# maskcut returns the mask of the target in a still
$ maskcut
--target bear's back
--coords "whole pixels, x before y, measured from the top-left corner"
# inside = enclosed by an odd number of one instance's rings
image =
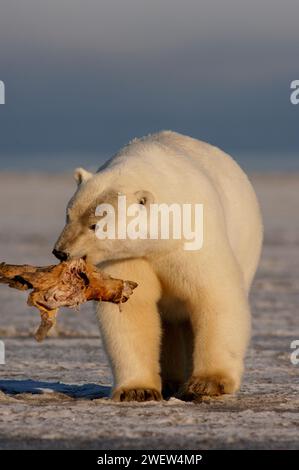
[[[203,174],[207,176],[222,205],[225,216],[228,236],[235,255],[242,267],[246,266],[245,279],[248,286],[250,285],[255,271],[261,248],[263,231],[261,214],[255,192],[247,176],[234,159],[217,147],[196,139],[171,131],[164,131],[148,136],[134,142],[142,144],[144,148],[157,144],[168,151],[163,152],[167,167],[172,158],[182,163],[180,176],[182,187],[187,189],[194,188],[193,184],[197,177],[200,185],[200,180],[199,176]],[[195,178],[188,179],[188,183],[186,186],[184,175],[190,173],[190,168]],[[146,157],[151,158],[150,151]],[[200,197],[200,186],[198,189]]]
[[[196,139],[171,131],[162,131],[132,141],[124,147],[109,161],[99,169],[100,178],[104,177],[106,184],[112,184],[129,185],[132,190],[146,189],[159,196],[160,201],[169,203],[178,202],[203,202],[203,195],[208,207],[212,199],[220,201],[225,218],[227,234],[234,253],[241,266],[246,266],[245,278],[246,284],[250,285],[259,255],[262,239],[262,225],[259,207],[255,193],[246,175],[237,163],[228,155],[217,147]]]

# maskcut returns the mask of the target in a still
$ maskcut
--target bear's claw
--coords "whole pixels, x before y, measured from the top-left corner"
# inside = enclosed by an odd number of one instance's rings
[[[139,402],[150,401],[159,401],[163,399],[161,393],[154,389],[149,389],[151,388],[146,389],[142,388],[131,389],[127,389],[123,388],[118,390],[113,394],[112,398],[114,401],[127,402],[135,401]]]
[[[234,382],[231,378],[219,375],[211,375],[209,376],[195,376],[191,377],[187,384],[181,389],[177,397],[185,401],[200,401],[203,397],[212,396],[218,396],[223,394],[232,393],[234,392],[236,388]]]

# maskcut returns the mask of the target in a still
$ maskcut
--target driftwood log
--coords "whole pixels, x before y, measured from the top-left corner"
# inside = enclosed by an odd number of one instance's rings
[[[133,291],[138,285],[134,282],[115,279],[88,263],[83,259],[76,259],[69,261],[61,262],[60,264],[43,267],[37,267],[29,265],[11,265],[4,263],[0,263],[0,283],[8,284],[10,287],[22,290],[32,290],[28,297],[28,305],[37,307],[41,316],[41,322],[39,327],[35,334],[36,341],[41,341],[46,337],[49,330],[55,325],[57,312],[60,307],[66,307],[75,308],[87,301],[91,300],[112,302],[119,304],[127,301]]]

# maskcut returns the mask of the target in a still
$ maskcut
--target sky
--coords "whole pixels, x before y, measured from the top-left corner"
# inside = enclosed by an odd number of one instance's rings
[[[132,138],[163,129],[172,129],[210,142],[234,154],[249,154],[273,161],[270,156],[287,161],[291,155],[298,159],[299,106],[290,104],[290,82],[299,78],[298,62],[299,40],[299,0],[202,0],[0,0],[0,78],[6,86],[6,104],[0,106],[0,170],[17,156],[32,166],[36,161],[63,160],[71,163],[78,159],[107,158]]]

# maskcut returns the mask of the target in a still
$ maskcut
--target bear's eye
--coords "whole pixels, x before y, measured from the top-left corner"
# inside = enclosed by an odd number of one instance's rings
[[[96,224],[93,224],[89,226],[89,228],[91,231],[95,231],[96,227]]]
[[[139,204],[144,205],[145,205],[147,201],[146,197],[142,197],[139,201]]]

